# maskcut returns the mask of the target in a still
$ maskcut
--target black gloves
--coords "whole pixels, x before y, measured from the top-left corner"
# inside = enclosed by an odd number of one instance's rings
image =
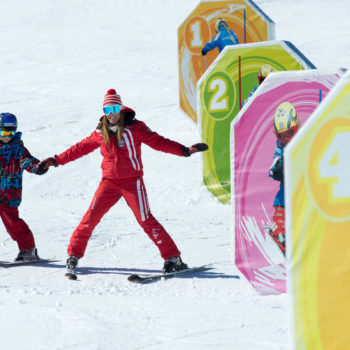
[[[208,145],[204,143],[197,143],[188,148],[186,147],[183,148],[183,154],[185,157],[189,157],[190,156],[194,153],[198,152],[202,152],[208,150]]]
[[[202,49],[201,54],[204,56],[208,53],[203,50],[205,49]]]
[[[41,167],[44,169],[48,169],[50,166],[54,166],[57,167],[58,165],[55,159],[56,158],[51,157],[49,158],[48,158],[40,162],[39,165]]]
[[[38,163],[38,164],[35,168],[35,174],[40,175],[41,175],[45,174],[48,170],[48,168],[44,168],[44,164],[40,163]]]
[[[35,173],[38,175],[42,175],[46,173],[48,171],[50,166],[54,166],[57,167],[58,165],[55,159],[56,158],[50,157],[38,163],[35,169]]]
[[[278,181],[283,182],[284,178],[283,163],[283,158],[279,158],[274,165],[270,170],[270,175],[273,179]]]

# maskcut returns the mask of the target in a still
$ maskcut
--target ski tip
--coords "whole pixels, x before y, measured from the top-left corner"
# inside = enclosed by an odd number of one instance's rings
[[[142,279],[141,278],[139,275],[133,274],[132,276],[131,274],[128,278],[128,281],[132,282],[136,282]]]
[[[77,280],[77,275],[70,273],[66,273],[65,275],[68,279],[73,280]]]

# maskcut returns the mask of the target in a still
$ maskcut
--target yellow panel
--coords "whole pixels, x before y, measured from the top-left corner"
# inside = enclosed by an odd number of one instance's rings
[[[291,143],[286,152],[286,172],[287,176],[286,201],[291,210],[287,210],[287,242],[293,244],[288,256],[289,290],[292,299],[293,309],[292,316],[293,340],[294,350],[345,350],[349,348],[350,334],[347,329],[350,322],[350,195],[350,74],[346,74],[310,118],[309,123]]]

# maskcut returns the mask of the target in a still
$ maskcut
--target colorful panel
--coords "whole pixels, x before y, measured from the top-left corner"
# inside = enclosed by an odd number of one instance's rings
[[[274,226],[273,214],[277,196],[279,206],[284,207],[283,198],[279,198],[283,189],[283,181],[276,181],[268,175],[273,162],[273,157],[276,152],[277,140],[274,131],[274,116],[277,109],[283,102],[289,102],[294,108],[300,121],[301,131],[306,121],[337,81],[339,77],[335,74],[323,74],[315,70],[304,71],[271,73],[247,103],[231,125],[231,160],[233,213],[234,217],[235,264],[245,277],[260,294],[270,294],[286,292],[286,270],[285,257],[269,233]]]
[[[197,83],[207,68],[215,59],[219,53],[217,48],[208,52],[204,58],[200,52],[205,45],[216,35],[215,24],[219,18],[223,18],[227,23],[229,28],[235,32],[240,44],[264,41],[274,39],[274,23],[255,5],[253,1],[245,0],[233,0],[229,1],[201,1],[199,4],[185,20],[178,29],[179,79],[180,106],[185,113],[195,121],[197,121],[196,90]]]
[[[268,42],[231,46],[226,48],[198,82],[198,115],[202,141],[209,145],[209,151],[203,154],[203,181],[208,190],[223,203],[229,203],[231,196],[230,161],[230,125],[232,121],[240,111],[243,102],[254,88],[259,87],[258,73],[262,65],[270,65],[274,71],[301,70],[315,68],[291,43],[283,41],[270,41]]]
[[[287,255],[288,287],[292,308],[291,313],[292,349],[305,350],[325,350],[348,349],[350,342],[350,335],[347,328],[350,321],[350,305],[349,301],[350,285],[350,171],[350,73],[346,73],[312,115],[306,125],[286,149],[286,194],[287,216],[287,243],[290,248]]]

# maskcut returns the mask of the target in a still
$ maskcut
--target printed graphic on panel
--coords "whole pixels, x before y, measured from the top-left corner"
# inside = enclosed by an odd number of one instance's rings
[[[265,76],[272,71],[300,70],[315,68],[291,43],[284,41],[271,41],[267,42],[232,46],[226,47],[220,55],[202,77],[198,83],[198,114],[202,140],[209,145],[209,151],[203,154],[203,181],[208,190],[223,203],[228,203],[231,197],[230,160],[230,125],[232,121],[239,112],[242,106],[249,96],[257,89],[261,75]]]
[[[339,78],[337,74],[323,74],[314,69],[306,71],[282,72],[272,72],[260,87],[251,97],[231,125],[231,162],[233,215],[234,219],[235,263],[238,269],[260,294],[282,293],[286,291],[286,276],[285,251],[286,247],[285,232],[284,173],[283,175],[284,150],[289,141],[300,131],[308,118],[335,84]]]
[[[287,242],[289,248],[287,256],[288,284],[292,308],[290,324],[292,331],[292,350],[325,350],[348,349],[350,342],[350,334],[347,327],[350,322],[350,306],[349,302],[350,282],[350,151],[350,73],[346,73],[312,115],[305,126],[286,149],[286,168]]]
[[[214,1],[206,1],[202,0],[181,25],[178,29],[179,89],[180,106],[183,111],[196,122],[197,120],[197,103],[196,92],[197,82],[206,70],[226,45],[231,45],[265,41],[274,39],[274,24],[252,1],[248,0]]]

